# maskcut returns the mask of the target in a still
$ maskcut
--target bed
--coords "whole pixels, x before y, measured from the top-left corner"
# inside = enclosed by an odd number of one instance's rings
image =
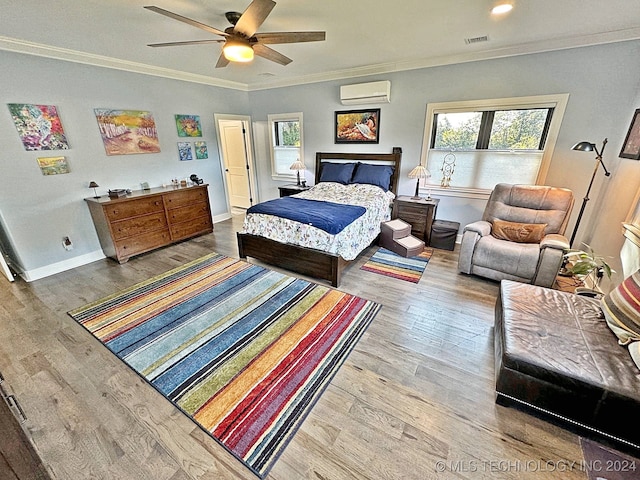
[[[380,222],[390,218],[390,204],[397,191],[402,152],[400,147],[394,147],[391,154],[330,153],[316,152],[315,176],[317,185],[311,189],[295,196],[307,200],[313,199],[345,203],[350,189],[364,196],[350,205],[365,206],[366,212],[338,234],[319,232],[317,228],[311,225],[277,217],[262,213],[247,213],[242,231],[237,233],[238,246],[240,258],[250,257],[297,273],[328,281],[335,287],[339,285],[342,272],[363,251],[376,240],[380,232]],[[354,164],[353,180],[367,180],[367,172],[372,169],[363,165],[391,167],[388,191],[385,195],[389,203],[382,213],[382,207],[373,208],[378,212],[377,218],[366,204],[372,193],[371,185],[361,187],[356,184],[351,188],[342,168],[346,164]],[[340,180],[336,182],[319,182],[322,177]],[[337,183],[347,184],[342,189]],[[340,198],[331,197],[337,193]],[[335,174],[343,178],[333,178]]]

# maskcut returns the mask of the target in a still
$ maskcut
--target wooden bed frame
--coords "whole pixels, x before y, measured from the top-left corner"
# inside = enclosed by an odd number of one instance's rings
[[[237,237],[240,258],[252,257],[269,264],[277,266],[300,274],[327,281],[334,287],[339,287],[342,271],[351,263],[338,255],[291,244],[281,243],[267,238],[238,232]],[[391,154],[330,153],[322,152],[316,152],[316,161],[315,178],[317,183],[320,177],[323,163],[333,161],[339,162],[352,161],[373,164],[386,164],[394,166],[394,172],[390,181],[390,190],[396,195],[398,184],[402,151],[400,147],[394,147]]]

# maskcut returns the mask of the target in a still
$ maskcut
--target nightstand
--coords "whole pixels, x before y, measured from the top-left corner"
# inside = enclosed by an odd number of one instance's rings
[[[310,186],[303,186],[295,184],[289,184],[278,187],[280,192],[280,197],[290,196],[307,190],[311,188]]]
[[[418,200],[408,196],[397,196],[394,202],[392,216],[393,219],[398,218],[412,225],[411,234],[416,237],[424,241],[427,246],[430,244],[431,228],[435,217],[439,199],[422,199]]]

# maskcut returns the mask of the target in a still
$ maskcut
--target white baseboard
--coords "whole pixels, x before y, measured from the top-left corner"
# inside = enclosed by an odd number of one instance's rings
[[[20,273],[19,274],[21,278],[28,282],[34,281],[46,277],[96,261],[105,258],[105,256],[102,250],[99,250],[75,257],[71,259],[37,268],[32,270],[26,270]]]
[[[231,214],[227,212],[227,213],[217,215],[213,217],[213,222],[215,223],[230,219],[232,216]],[[215,229],[215,225],[214,226]]]
[[[31,270],[25,270],[19,273],[19,276],[26,281],[30,282],[90,263],[105,258],[103,250],[99,250],[67,260],[48,265]],[[214,223],[222,221],[231,218],[231,214],[226,213],[224,214],[218,215],[213,219]]]

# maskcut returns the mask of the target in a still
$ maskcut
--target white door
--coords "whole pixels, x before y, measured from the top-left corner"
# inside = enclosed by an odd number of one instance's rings
[[[252,204],[252,191],[249,152],[249,139],[246,121],[238,120],[218,119],[218,129],[220,137],[221,153],[227,188],[228,199],[231,207],[249,208]]]

